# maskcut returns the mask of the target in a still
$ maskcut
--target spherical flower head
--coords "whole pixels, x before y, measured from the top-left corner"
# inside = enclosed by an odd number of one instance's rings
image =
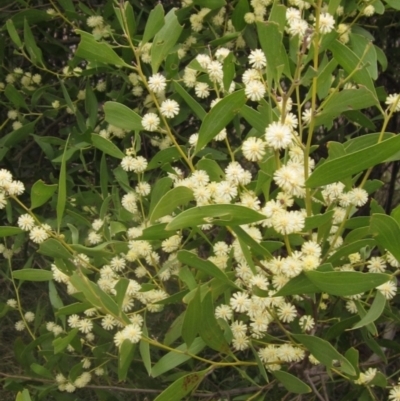
[[[8,306],[12,308],[16,308],[17,306],[18,305],[16,300],[14,299],[8,299],[7,302],[6,302]]]
[[[37,226],[32,228],[29,234],[30,239],[34,242],[38,244],[39,244],[45,241],[49,236],[49,235],[46,230],[42,227],[41,226]]]
[[[70,315],[68,319],[68,325],[72,328],[78,328],[79,326],[80,321],[80,317],[76,314],[72,314],[74,315]]]
[[[286,125],[279,122],[272,122],[266,129],[265,134],[265,138],[268,146],[269,146],[276,150],[288,148],[292,143],[292,133],[289,126]]]
[[[92,331],[93,327],[93,324],[91,320],[87,319],[81,319],[78,326],[79,331],[85,334],[86,334]]]
[[[228,305],[222,304],[217,307],[215,311],[215,316],[218,320],[218,318],[222,319],[226,321],[231,320],[233,316],[233,312],[231,307]]]
[[[87,25],[92,28],[101,27],[104,25],[103,17],[102,16],[92,15],[94,16],[90,16],[87,20]]]
[[[396,112],[400,111],[400,94],[391,94],[386,98],[385,103],[386,104]]]
[[[246,312],[248,309],[250,305],[250,299],[249,299],[247,294],[243,292],[237,292],[232,295],[232,296],[230,300],[230,305],[234,311],[241,313]]]
[[[278,312],[277,310],[278,317],[281,321],[285,323],[289,323],[293,321],[296,317],[297,313],[296,308],[291,304],[286,302],[284,303],[278,307]]]
[[[353,188],[349,193],[350,198],[350,202],[355,206],[361,207],[362,206],[366,204],[368,200],[368,194],[364,189],[360,188]]]
[[[396,295],[397,291],[397,285],[395,282],[391,281],[387,281],[387,282],[377,287],[376,288],[383,294],[386,299],[391,299]]]
[[[162,75],[160,73],[156,73],[150,77],[148,81],[148,85],[150,90],[157,94],[161,93],[165,90],[166,86],[166,78]]]
[[[172,118],[178,115],[180,110],[179,105],[175,100],[167,99],[162,102],[160,109],[161,114],[165,117],[168,118]]]
[[[265,86],[262,82],[255,80],[253,80],[248,83],[245,87],[245,93],[248,98],[253,101],[257,101],[261,100],[264,96],[266,92]]]
[[[254,13],[250,12],[249,12],[244,15],[244,21],[248,24],[252,24],[256,21],[256,17]]]
[[[253,136],[244,141],[242,147],[243,156],[248,160],[255,162],[262,160],[265,154],[265,148],[266,144],[261,138],[257,138]]]
[[[4,169],[0,169],[0,187],[4,187],[6,185],[10,184],[12,181],[12,175],[8,170]]]
[[[206,67],[209,77],[212,82],[218,82],[222,81],[223,77],[223,71],[222,64],[218,61],[211,61]]]
[[[306,20],[299,18],[301,19],[294,19],[289,25],[288,30],[287,28],[288,32],[291,36],[299,36],[300,39],[303,39],[309,27],[307,21],[304,21]]]
[[[207,83],[200,82],[195,85],[195,93],[197,97],[202,98],[207,98],[210,94],[209,87]]]
[[[254,49],[256,50],[252,50],[249,56],[249,62],[252,67],[259,70],[265,67],[266,67],[266,59],[265,55],[262,50],[258,49]]]
[[[218,61],[222,61],[230,54],[230,50],[222,47],[223,48],[219,48],[215,53],[215,57],[216,57]]]
[[[18,219],[18,227],[25,231],[29,231],[34,227],[35,223],[33,217],[28,214],[22,214]]]
[[[301,328],[304,332],[309,331],[310,331],[314,328],[315,324],[315,321],[313,317],[309,315],[303,315],[299,320],[299,324]]]
[[[327,13],[323,13],[320,15],[319,24],[319,30],[321,34],[326,34],[330,32],[334,29],[335,23],[334,17],[331,14]]]
[[[143,116],[142,121],[142,125],[145,130],[153,132],[158,130],[160,122],[160,118],[154,113],[148,113]]]
[[[17,331],[21,331],[25,330],[26,327],[24,321],[22,320],[15,322],[15,328]]]
[[[364,8],[363,13],[364,15],[368,17],[372,16],[375,12],[375,10],[374,6],[370,4],[371,5],[368,5]]]
[[[26,320],[28,322],[33,322],[35,318],[35,314],[32,312],[29,311],[24,314],[25,321]]]

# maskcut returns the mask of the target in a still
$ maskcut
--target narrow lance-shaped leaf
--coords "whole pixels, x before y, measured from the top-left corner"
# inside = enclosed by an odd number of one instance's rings
[[[152,9],[147,20],[143,36],[141,41],[143,45],[150,41],[158,31],[162,28],[165,23],[164,18],[164,12],[161,2]]]
[[[94,36],[84,31],[79,30],[75,31],[81,36],[81,41],[76,51],[75,55],[91,62],[97,63],[110,64],[120,66],[126,65],[123,59],[121,59],[108,43],[102,42],[97,42],[94,37]]]
[[[12,273],[14,279],[30,281],[48,281],[53,279],[53,275],[51,271],[36,269],[24,269],[20,270],[17,270]]]
[[[57,231],[60,232],[61,223],[63,216],[65,208],[67,195],[66,182],[66,154],[68,146],[69,140],[69,136],[65,145],[60,170],[58,189],[58,194],[56,210],[57,218]]]
[[[161,198],[154,208],[150,218],[150,222],[154,222],[160,218],[166,215],[170,214],[179,206],[185,205],[193,199],[193,192],[188,188],[181,186],[172,189],[163,196]]]
[[[400,260],[400,228],[396,221],[393,217],[383,214],[377,213],[372,215],[371,219],[370,228],[370,233],[374,235],[376,242],[385,249],[387,249],[398,260]]]
[[[334,361],[339,361],[340,365],[341,365],[340,369],[342,372],[351,376],[354,376],[356,373],[353,367],[349,361],[342,355],[328,342],[322,339],[315,336],[299,334],[291,334],[294,338],[305,346],[319,362],[330,368],[334,367]]]
[[[373,302],[370,308],[364,317],[358,322],[354,325],[353,325],[351,329],[357,329],[366,326],[371,323],[375,321],[380,317],[384,310],[386,303],[386,299],[383,294],[379,291],[377,291]]]
[[[189,348],[197,336],[201,325],[201,318],[200,320],[201,311],[200,286],[198,288],[194,297],[191,299],[185,312],[182,328],[182,337]]]
[[[206,375],[210,370],[210,368],[205,370],[191,373],[187,375],[181,377],[174,382],[166,389],[162,393],[156,397],[154,401],[176,401],[181,400],[195,389],[199,385]]]
[[[246,100],[244,90],[239,90],[227,96],[217,103],[206,116],[203,121],[199,131],[198,140],[196,146],[195,153],[197,153],[223,129],[234,117],[238,113],[245,103]]]
[[[211,224],[225,226],[230,226],[248,224],[265,219],[265,215],[259,213],[247,207],[239,205],[222,204],[220,205],[210,205],[194,207],[181,213],[170,222],[165,229],[170,230],[177,230],[183,228],[191,227],[203,224]]]
[[[126,155],[113,143],[108,139],[102,137],[98,134],[97,134],[92,133],[91,136],[92,143],[96,148],[109,155],[116,158],[121,159]]]
[[[37,65],[44,66],[43,60],[42,53],[41,49],[36,45],[35,39],[28,23],[26,19],[25,18],[24,25],[24,38],[25,46],[30,56],[33,63],[33,64]]]
[[[7,226],[0,226],[0,238],[5,237],[12,236],[20,234],[24,232],[21,228],[17,227]]]
[[[18,48],[21,48],[22,47],[22,43],[17,31],[12,20],[10,19],[6,21],[6,27],[8,32],[11,39],[15,44]]]
[[[118,102],[109,101],[104,104],[105,119],[108,123],[120,128],[127,130],[143,130],[143,127],[141,121],[142,120],[140,116],[128,107]]]
[[[342,180],[378,164],[383,162],[392,155],[397,152],[400,146],[400,136],[398,135],[374,145],[341,157],[336,158],[332,160],[327,159],[323,164],[317,167],[306,182],[306,185],[311,188],[329,184],[338,181]]]
[[[162,62],[176,43],[180,36],[183,29],[183,26],[180,25],[175,12],[175,9],[171,9],[165,17],[165,23],[155,36],[153,42],[151,49],[151,62],[153,73],[157,72]]]
[[[273,371],[272,373],[278,381],[282,383],[285,388],[290,392],[297,394],[304,394],[309,393],[311,392],[311,388],[302,381],[295,376],[289,373],[282,371],[276,370],[278,371]]]
[[[124,340],[119,350],[118,361],[118,381],[122,381],[126,380],[127,374],[133,358],[135,351],[136,345],[128,340]]]
[[[386,282],[390,279],[390,275],[381,273],[364,273],[353,271],[340,271],[328,272],[310,271],[305,273],[308,279],[323,292],[333,295],[344,296],[348,296],[358,294],[372,289]]]

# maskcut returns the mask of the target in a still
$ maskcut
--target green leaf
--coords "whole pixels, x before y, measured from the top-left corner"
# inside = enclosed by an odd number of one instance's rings
[[[249,208],[239,205],[223,204],[218,205],[210,205],[194,207],[181,213],[170,222],[165,229],[170,230],[174,230],[206,224],[210,224],[224,226],[233,226],[253,223],[261,220],[265,220],[265,216]]]
[[[24,231],[18,227],[6,226],[0,226],[0,238],[5,237],[17,235],[23,233]]]
[[[31,196],[30,194],[31,202],[31,210],[40,206],[46,203],[53,195],[57,189],[57,184],[50,185],[46,184],[41,180],[37,180],[33,185],[31,189]]]
[[[150,377],[151,375],[151,370],[152,368],[151,363],[151,359],[149,343],[146,341],[142,339],[140,342],[139,347],[140,355],[147,372]],[[142,329],[143,335],[144,337],[148,337],[148,332],[145,320]]]
[[[6,135],[0,140],[0,144],[6,147],[11,147],[19,143],[27,138],[33,131],[36,124],[38,120],[32,121],[34,122],[29,123]]]
[[[210,370],[210,368],[202,371],[191,373],[181,377],[175,381],[166,389],[160,394],[156,397],[154,401],[180,401],[197,387],[201,382]]]
[[[25,99],[22,93],[23,93],[16,89],[14,85],[8,83],[4,91],[4,95],[10,100],[17,109],[22,108],[26,109],[24,110],[29,110],[28,106],[25,101]]]
[[[28,390],[26,389],[25,388],[22,392],[18,392],[15,401],[32,401]]]
[[[158,362],[153,366],[152,371],[152,377],[157,377],[173,369],[179,365],[191,359],[192,358],[188,353],[196,355],[203,350],[206,345],[202,339],[199,337],[195,339],[189,348],[185,343],[177,347],[175,350],[168,353],[158,360]]]
[[[177,207],[185,205],[193,199],[193,192],[188,188],[183,186],[179,186],[174,188],[169,191],[163,196],[161,198],[155,206],[150,217],[150,222],[153,223],[160,218],[172,213]]]
[[[60,232],[61,223],[65,209],[67,196],[66,179],[67,174],[66,173],[66,154],[68,146],[69,136],[65,145],[61,163],[59,178],[58,189],[57,204],[56,208],[57,222],[57,231]]]
[[[47,369],[44,366],[34,363],[30,365],[30,369],[35,373],[40,376],[52,380],[54,379],[54,375]]]
[[[391,252],[396,259],[400,261],[400,227],[394,218],[393,218],[384,214],[377,213],[372,215],[371,219],[370,228],[370,233],[373,234],[376,241],[379,245]]]
[[[342,245],[334,254],[327,259],[327,263],[332,263],[333,265],[337,265],[341,264],[343,258],[353,253],[361,251],[359,250],[365,246],[374,247],[377,242],[373,239],[369,238],[351,242],[347,245]]]
[[[136,346],[137,345],[128,340],[124,340],[122,344],[119,349],[118,362],[118,381],[125,381],[128,373],[129,368],[133,359]]]
[[[248,0],[239,0],[235,7],[233,12],[232,13],[232,23],[235,28],[236,32],[242,31],[247,25],[244,19],[244,15],[249,12],[250,12],[250,8]]]
[[[173,83],[174,89],[182,98],[196,115],[200,120],[203,120],[207,114],[203,107],[177,82],[175,80]]]
[[[370,308],[364,317],[351,328],[352,330],[360,328],[366,326],[371,323],[375,321],[380,317],[384,310],[386,303],[386,299],[383,294],[379,291],[377,291],[373,302]]]
[[[256,241],[244,230],[240,227],[238,226],[234,226],[236,227],[232,227],[232,231],[237,235],[238,239],[248,246],[256,256],[257,255],[264,257],[263,258],[268,260],[268,259],[272,258],[272,256],[268,249],[267,249],[261,244]]]
[[[357,89],[348,89],[338,92],[327,98],[327,102],[322,105],[322,110],[317,113],[315,120],[316,125],[330,124],[333,119],[338,117],[343,113],[350,110],[358,110],[370,107],[376,104],[376,99],[373,93],[364,87]]]
[[[12,20],[10,19],[6,21],[6,27],[9,35],[11,39],[15,44],[18,48],[22,48],[23,45],[22,44],[21,40],[17,31]]]
[[[178,40],[184,27],[180,25],[175,12],[176,8],[172,8],[165,17],[165,23],[162,27],[156,34],[154,38],[152,46],[150,51],[151,55],[151,63],[153,74],[157,72],[162,62],[166,57]]]
[[[186,250],[180,250],[177,254],[177,259],[182,263],[195,268],[205,273],[210,276],[219,280],[225,283],[234,288],[239,289],[228,277],[223,271],[216,266],[210,261],[201,259],[195,254]]]
[[[53,238],[50,238],[40,244],[39,248],[38,253],[55,258],[69,259],[72,255],[71,254],[60,242]]]
[[[105,120],[110,124],[128,131],[135,130],[143,130],[140,116],[128,107],[118,102],[109,101],[104,104]]]
[[[306,182],[307,187],[316,187],[329,184],[335,182],[340,181],[373,166],[383,162],[392,155],[397,152],[400,146],[400,136],[396,136],[374,145],[341,157],[337,157],[331,161],[329,157],[323,164],[318,166],[311,175]]]
[[[44,66],[43,60],[42,53],[41,49],[38,47],[35,41],[34,37],[30,28],[27,20],[25,18],[24,25],[24,38],[25,46],[30,56],[32,63],[36,65]]]
[[[352,80],[359,84],[364,86],[370,91],[371,91],[376,99],[376,104],[379,104],[374,84],[366,68],[360,68],[360,58],[347,46],[343,44],[338,40],[334,40],[329,43],[328,48],[333,54],[334,59],[343,67],[347,74],[352,74]],[[361,67],[363,64],[361,61]]]
[[[12,272],[12,275],[14,279],[30,281],[48,281],[53,279],[53,275],[51,271],[36,269],[20,269],[22,270],[17,270]]]
[[[57,337],[52,343],[52,344],[54,348],[54,353],[56,354],[62,352],[71,342],[75,337],[79,331],[79,329],[75,328],[68,333],[67,336],[63,337]]]
[[[276,296],[284,296],[293,295],[308,294],[317,293],[321,292],[319,288],[310,281],[304,273],[301,274],[293,278],[281,288],[278,292],[273,295]]]
[[[201,318],[199,328],[199,334],[209,348],[210,347],[216,351],[228,354],[230,353],[230,349],[228,344],[225,339],[224,335],[215,317],[214,313],[215,309],[212,298],[212,294],[209,290],[205,295],[201,303]]]
[[[155,35],[163,26],[165,24],[164,17],[164,11],[160,2],[157,6],[152,9],[147,20],[143,36],[141,41],[143,45],[150,41]]]
[[[328,342],[322,339],[315,336],[310,335],[298,334],[291,334],[294,338],[305,346],[312,354],[316,359],[329,368],[333,368],[335,360],[339,361],[340,365],[341,365],[340,369],[342,372],[351,376],[355,376],[356,372],[353,367],[351,363],[342,355]]]
[[[86,60],[90,62],[97,63],[110,64],[118,66],[125,66],[126,64],[123,59],[121,59],[108,43],[104,42],[97,42],[94,37],[94,36],[88,33],[81,30],[75,30],[81,37],[81,41],[76,51],[75,55]]]
[[[240,109],[240,114],[251,126],[257,130],[259,134],[264,134],[266,128],[269,124],[270,123],[266,117],[266,116],[255,110],[251,107],[245,105]]]
[[[396,10],[400,10],[400,0],[384,0],[389,6]]]
[[[305,394],[311,392],[311,388],[302,381],[295,376],[281,370],[277,370],[272,372],[273,376],[280,382],[281,382],[286,389],[288,391],[297,394]]]
[[[332,295],[345,296],[355,295],[372,289],[390,280],[390,275],[379,273],[366,273],[346,271],[323,272],[315,271],[304,272],[308,279],[323,292],[325,292]]]
[[[373,80],[376,80],[378,76],[377,59],[377,55],[374,46],[371,41],[364,36],[354,33],[353,32],[350,36],[349,46],[358,57],[363,60],[363,65],[365,65],[366,69]]]
[[[148,171],[153,170],[151,169],[159,168],[168,163],[172,163],[177,161],[178,160],[182,157],[176,147],[170,147],[159,151],[151,160],[148,165],[147,170]]]
[[[90,81],[88,80],[86,85],[85,98],[85,110],[88,117],[87,124],[88,128],[94,129],[95,128],[98,116],[98,102],[95,94],[90,84]]]
[[[221,130],[227,126],[227,125],[242,108],[246,101],[244,90],[239,90],[225,97],[214,106],[204,119],[200,127],[198,139],[195,150],[196,154],[210,141],[217,135],[219,134]]]
[[[92,143],[96,148],[109,155],[116,158],[121,159],[126,155],[113,143],[109,140],[97,134],[92,133],[91,136]]]
[[[182,337],[188,347],[190,347],[199,332],[200,327],[202,323],[200,318],[201,314],[201,310],[200,287],[198,287],[194,297],[191,299],[185,312],[182,328]]]

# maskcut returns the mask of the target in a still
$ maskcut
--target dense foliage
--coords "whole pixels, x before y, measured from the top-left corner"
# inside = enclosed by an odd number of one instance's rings
[[[2,275],[5,289],[0,311],[5,343],[13,341],[13,367],[0,365],[4,388],[16,401],[45,400],[199,399],[266,400],[400,400],[397,330],[400,319],[396,281],[400,270],[400,209],[391,207],[396,180],[390,180],[389,200],[381,205],[371,197],[384,183],[374,175],[376,165],[396,166],[400,157],[400,139],[396,132],[396,113],[400,111],[400,95],[379,84],[399,80],[395,73],[379,75],[388,68],[386,52],[397,43],[375,28],[391,24],[400,1],[290,0],[185,0],[180,3],[155,4],[133,0],[98,3],[60,0],[31,7],[23,2],[4,1],[2,7],[0,90],[1,105],[0,187]]]

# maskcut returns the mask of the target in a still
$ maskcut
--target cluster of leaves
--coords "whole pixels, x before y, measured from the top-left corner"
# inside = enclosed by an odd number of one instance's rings
[[[60,0],[32,9],[17,9],[13,1],[5,5],[1,40],[12,44],[3,47],[0,94],[4,106],[0,144],[0,207],[5,210],[5,223],[0,229],[4,267],[1,272],[10,289],[0,311],[4,319],[12,319],[19,334],[14,345],[16,359],[25,374],[5,374],[4,388],[18,393],[17,400],[72,399],[94,396],[102,400],[120,400],[128,390],[142,399],[144,393],[158,401],[192,398],[265,399],[302,396],[306,399],[377,400],[387,396],[400,401],[397,370],[396,326],[400,320],[396,291],[400,257],[400,209],[394,209],[389,217],[371,196],[383,183],[369,178],[374,165],[400,159],[399,137],[386,129],[400,106],[399,96],[375,87],[379,68],[386,69],[386,58],[363,23],[371,16],[400,8],[397,0],[353,1],[184,0],[177,9],[137,2],[107,2],[99,9],[71,0]],[[32,307],[25,288],[33,283],[45,284],[46,300]],[[319,149],[336,130],[346,133],[344,142],[329,141],[327,158]],[[369,216],[356,214],[368,202]]]

